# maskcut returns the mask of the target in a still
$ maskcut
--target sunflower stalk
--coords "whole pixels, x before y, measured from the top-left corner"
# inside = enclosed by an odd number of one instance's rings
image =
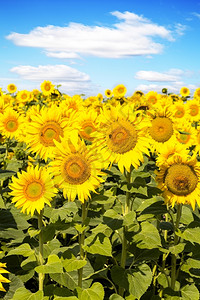
[[[80,233],[79,234],[79,242],[80,256],[80,260],[82,260],[86,259],[86,255],[84,249],[83,249],[85,237],[85,230],[84,230]],[[86,206],[86,202],[85,200],[83,204],[82,202],[82,226],[84,226],[85,219],[87,218],[87,212],[88,210]],[[83,267],[79,269],[78,270],[78,286],[82,288],[83,271]]]
[[[42,210],[40,214],[38,214],[38,221],[39,237],[39,262],[40,266],[42,266],[44,262],[43,253],[43,234],[42,230],[43,224],[42,219],[43,215],[43,211]],[[43,273],[39,273],[39,290],[42,291],[43,291],[43,287],[44,275]]]
[[[127,226],[124,225],[123,227],[122,242],[122,247],[121,260],[121,264],[120,262],[121,267],[125,269],[126,264],[127,252],[127,240],[125,234],[126,234]],[[126,196],[124,210],[123,214],[124,216],[129,213],[130,209],[130,200],[131,194],[128,190],[126,193]],[[127,184],[131,183],[131,171],[126,173],[126,176]],[[119,295],[123,297],[124,293],[124,288],[120,287],[119,287]]]
[[[174,291],[175,287],[175,285],[177,277],[176,264],[177,259],[177,255],[176,254],[172,254],[171,267],[171,287]],[[176,221],[174,231],[174,246],[176,246],[179,242],[179,238],[176,234],[177,229],[178,231],[181,216],[182,210],[182,204],[178,204],[177,206],[177,210]]]

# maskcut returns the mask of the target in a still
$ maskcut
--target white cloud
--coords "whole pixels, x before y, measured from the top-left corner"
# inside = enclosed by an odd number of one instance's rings
[[[192,94],[198,86],[197,86],[190,84],[184,84],[186,83],[179,81],[181,82],[174,82],[170,84],[161,85],[157,84],[141,84],[136,87],[136,90],[139,90],[145,93],[149,92],[150,91],[155,91],[159,93],[161,93],[163,88],[167,88],[168,92],[168,93],[172,93],[179,94],[180,93],[180,89],[184,86],[188,87],[189,88],[191,93],[189,94],[193,95]]]
[[[36,81],[50,80],[55,82],[59,81],[72,82],[86,82],[90,81],[90,76],[85,73],[81,72],[74,68],[70,67],[66,65],[40,65],[37,67],[30,66],[28,65],[23,65],[21,66],[13,67],[10,71],[19,75],[24,79]]]
[[[149,81],[154,82],[175,82],[179,81],[181,77],[184,73],[185,72],[179,69],[170,69],[170,70],[166,72],[148,71],[138,71],[135,76],[136,79]]]
[[[89,76],[85,73],[81,72],[74,68],[70,67],[66,65],[40,65],[37,67],[27,65],[21,66],[13,67],[10,71],[19,75],[23,79],[33,82],[38,82],[38,89],[41,83],[45,80],[50,80],[53,84],[57,85],[61,85],[60,91],[66,93],[70,93],[72,94],[77,93],[81,94],[82,93],[86,93],[93,90],[94,86],[91,82]]]
[[[193,15],[200,19],[200,13],[194,12],[191,14]]]
[[[43,48],[48,56],[59,58],[76,58],[82,55],[88,55],[100,57],[114,58],[118,58],[137,55],[148,55],[161,53],[163,48],[163,44],[159,43],[157,38],[165,39],[169,41],[174,41],[173,36],[171,31],[162,26],[158,25],[143,17],[131,12],[123,12],[125,13],[117,11],[110,13],[118,19],[118,22],[109,27],[110,26],[89,26],[78,23],[69,23],[69,26],[64,27],[49,25],[45,27],[37,27],[35,28],[27,34],[23,34],[14,32],[8,35],[6,38],[18,46],[34,47]],[[153,40],[155,36],[156,41]]]

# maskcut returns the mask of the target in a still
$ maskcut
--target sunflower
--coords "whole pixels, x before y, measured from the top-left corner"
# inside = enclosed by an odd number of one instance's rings
[[[194,98],[196,98],[200,99],[200,88],[197,88],[194,93]]]
[[[123,106],[119,105],[115,107],[110,107],[110,109],[105,108],[99,117],[99,126],[97,132],[94,133],[95,138],[93,141],[93,143],[100,153],[105,161],[109,161],[111,166],[113,163],[117,163],[119,168],[122,173],[124,172],[124,167],[129,173],[131,165],[132,165],[137,169],[141,162],[143,162],[143,153],[149,154],[148,147],[149,149],[149,139],[147,135],[147,128],[149,124],[148,120],[142,114],[138,117],[139,111],[133,112],[133,107],[130,105],[125,105]]]
[[[54,146],[55,148],[54,140],[59,141],[61,137],[72,134],[74,138],[78,138],[78,130],[74,129],[76,123],[74,124],[65,118],[62,118],[62,114],[61,109],[54,105],[49,108],[44,107],[37,113],[31,116],[31,121],[28,126],[26,132],[27,135],[26,140],[27,145],[31,152],[35,152],[37,154],[43,159],[47,161],[49,157],[52,158],[53,152]]]
[[[79,132],[80,137],[87,141],[91,141],[94,139],[92,135],[91,134],[97,130],[98,124],[97,118],[98,116],[97,112],[92,109],[89,109],[85,111],[79,113],[79,119],[78,123],[80,127]]]
[[[33,99],[33,95],[31,94],[32,93],[26,90],[21,90],[23,91],[19,91],[17,94],[16,98],[19,104],[20,102],[20,104],[31,101]]]
[[[113,88],[113,91],[112,91],[115,98],[123,98],[125,95],[127,91],[126,87],[122,84],[120,84]]]
[[[152,106],[157,103],[158,99],[159,96],[157,92],[151,91],[149,91],[145,96],[147,102],[149,106]]]
[[[176,130],[175,133],[177,141],[182,144],[186,147],[188,148],[194,145],[195,145],[196,141],[196,129],[193,127],[192,127],[191,123],[186,120],[185,121],[185,122],[180,123],[176,126]]]
[[[160,165],[166,164],[172,159],[173,155],[179,154],[182,155],[187,156],[189,151],[186,148],[183,144],[179,143],[174,143],[172,144],[166,144],[160,145],[160,146],[157,152],[158,156],[156,158],[156,165],[158,166],[162,166]]]
[[[44,80],[43,84],[42,82],[40,86],[40,87],[44,95],[47,96],[51,95],[51,92],[52,94],[54,90],[54,86],[51,81]]]
[[[172,113],[172,115],[174,119],[175,122],[179,122],[179,121],[189,117],[189,111],[188,107],[185,103],[184,104],[182,100],[181,100],[174,102],[169,108],[169,109]]]
[[[2,135],[8,138],[14,138],[19,140],[20,139],[23,132],[24,126],[24,117],[14,110],[11,108],[9,107],[4,110],[3,114],[0,114],[0,131]]]
[[[200,96],[199,98],[195,98],[188,101],[187,101],[186,105],[188,109],[188,120],[191,122],[195,121],[193,122],[199,121],[200,117],[199,118],[200,108]]]
[[[17,88],[15,84],[12,83],[8,85],[7,88],[8,92],[11,93],[15,93],[17,90]]]
[[[74,201],[77,195],[82,204],[86,200],[91,197],[90,192],[95,192],[95,189],[98,188],[103,180],[100,176],[104,175],[101,170],[103,167],[102,161],[99,156],[94,149],[89,146],[86,146],[84,141],[79,140],[76,144],[69,140],[63,139],[62,138],[61,143],[55,141],[54,160],[50,162],[49,166],[52,174],[54,177],[55,183],[63,190],[63,194],[66,199],[67,197],[69,201]]]
[[[149,132],[151,140],[151,148],[153,153],[155,150],[159,150],[160,146],[164,144],[165,143],[169,144],[174,143],[176,139],[175,138],[174,122],[172,117],[172,113],[169,111],[169,107],[167,106],[163,107],[161,106],[157,106],[156,110],[149,113],[149,117],[151,122],[151,125],[149,129]]]
[[[5,269],[6,267],[6,263],[0,263],[0,291],[6,292],[6,291],[3,286],[2,283],[8,283],[11,281],[2,275],[2,274],[7,273],[8,273],[10,272]]]
[[[105,91],[105,95],[108,99],[109,98],[112,96],[112,91],[110,89],[106,89]]]
[[[156,180],[158,183],[158,188],[163,189],[163,194],[165,201],[173,206],[177,203],[178,204],[187,204],[191,205],[194,211],[196,203],[200,206],[200,164],[197,160],[195,156],[188,158],[188,156],[178,154],[172,156],[172,160],[165,165],[161,165],[159,170],[156,175]]]
[[[189,88],[185,87],[182,87],[180,91],[180,93],[182,97],[186,97],[190,95],[190,91]]]
[[[44,207],[45,204],[51,206],[50,202],[56,194],[57,190],[54,185],[54,183],[47,169],[45,168],[39,168],[37,165],[35,168],[32,166],[28,166],[26,172],[22,170],[22,173],[17,173],[18,177],[12,177],[12,182],[9,186],[11,190],[11,196],[13,196],[12,201],[18,209],[22,207],[21,212],[29,214],[30,213],[32,217],[36,210],[40,215],[40,212]]]

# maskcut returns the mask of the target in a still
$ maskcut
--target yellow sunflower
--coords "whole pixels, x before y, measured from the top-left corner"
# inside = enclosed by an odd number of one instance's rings
[[[188,107],[185,103],[184,104],[182,100],[180,100],[175,102],[169,107],[169,111],[171,111],[173,117],[175,122],[179,122],[179,121],[189,117],[189,111]]]
[[[7,88],[8,92],[11,93],[15,93],[17,90],[17,88],[15,84],[12,83],[8,85]]]
[[[173,206],[177,203],[178,204],[187,204],[191,205],[194,211],[196,203],[200,206],[200,163],[197,161],[195,156],[188,158],[188,156],[184,156],[177,154],[178,155],[173,155],[172,160],[165,165],[161,165],[159,170],[156,175],[156,180],[158,183],[158,188],[163,189],[163,194],[165,201]]]
[[[105,91],[105,95],[108,99],[109,98],[112,96],[112,91],[110,89],[106,89]]]
[[[91,134],[97,130],[98,124],[97,118],[98,116],[97,112],[92,109],[88,109],[88,110],[78,113],[79,119],[78,123],[80,127],[79,132],[80,137],[87,141],[92,141],[94,138]]]
[[[200,99],[200,88],[197,88],[194,93],[194,98],[196,98]]]
[[[2,275],[2,274],[7,273],[8,273],[10,272],[5,269],[6,267],[6,263],[0,263],[0,291],[6,292],[6,291],[3,286],[2,283],[8,283],[11,281]]]
[[[160,145],[160,146],[157,152],[158,156],[156,158],[156,165],[160,166],[169,162],[167,161],[171,161],[172,158],[173,160],[173,155],[179,154],[185,156],[185,157],[187,156],[189,152],[183,144],[179,143],[175,143],[171,144],[166,144]]]
[[[125,95],[127,91],[126,87],[122,84],[117,85],[115,88],[114,86],[112,93],[113,91],[113,96],[116,98],[123,98]]]
[[[52,95],[50,94],[54,92],[54,90],[55,85],[53,85],[51,81],[45,80],[43,80],[45,81],[41,83],[40,87],[44,95],[47,96]]]
[[[16,98],[19,104],[20,102],[20,104],[31,101],[33,99],[33,95],[31,94],[32,93],[26,90],[21,90],[23,91],[19,91],[17,94]]]
[[[199,98],[195,98],[188,101],[187,101],[186,105],[188,109],[188,120],[191,122],[195,121],[193,122],[199,121],[200,117],[199,115],[200,111],[200,96]]]
[[[145,96],[147,103],[149,106],[152,106],[157,103],[159,97],[158,93],[153,91],[149,91]]]
[[[161,106],[157,106],[156,110],[149,113],[149,117],[151,122],[151,125],[149,129],[149,132],[151,140],[151,149],[153,153],[155,150],[159,150],[160,146],[164,144],[165,143],[170,144],[175,142],[176,141],[175,134],[174,126],[175,126],[172,116],[172,114],[169,110],[168,106],[163,107]]]
[[[52,198],[56,195],[57,190],[54,185],[52,178],[46,168],[39,168],[37,165],[35,168],[32,166],[28,166],[26,172],[22,170],[22,173],[17,173],[18,177],[12,177],[12,182],[9,186],[11,190],[11,196],[13,196],[12,201],[18,209],[22,207],[21,212],[29,214],[33,215],[36,210],[40,215],[41,210],[43,209],[45,204],[51,206],[51,202]]]
[[[21,139],[21,136],[23,132],[24,126],[25,125],[24,122],[25,121],[24,117],[14,110],[12,108],[8,107],[8,109],[7,107],[1,115],[0,113],[0,133],[5,137],[10,138]]]
[[[31,121],[28,126],[26,132],[27,136],[26,137],[26,143],[29,148],[31,152],[35,152],[37,154],[46,161],[53,156],[53,150],[55,146],[54,141],[60,141],[60,138],[63,137],[72,135],[74,139],[78,140],[78,129],[75,128],[76,123],[66,119],[62,117],[62,111],[55,105],[48,108],[44,107],[36,114],[31,116]]]
[[[191,123],[186,120],[185,121],[185,122],[180,123],[176,125],[176,129],[175,133],[177,141],[182,144],[186,147],[188,148],[194,145],[195,145],[196,141],[196,130],[191,124]]]
[[[190,95],[190,91],[189,88],[185,87],[182,87],[180,91],[180,93],[182,97],[186,97]]]
[[[91,146],[86,146],[83,140],[79,140],[76,144],[69,140],[63,139],[62,138],[61,143],[55,141],[56,146],[54,153],[54,160],[50,162],[49,166],[52,174],[54,177],[55,183],[63,190],[63,194],[66,199],[67,197],[69,201],[74,201],[77,195],[82,204],[86,200],[91,197],[90,192],[95,192],[95,188],[96,190],[104,180],[100,176],[104,175],[101,170],[104,167],[99,155]]]
[[[131,165],[132,165],[137,169],[141,162],[143,162],[143,153],[148,155],[149,141],[147,130],[149,123],[148,119],[143,115],[138,116],[138,111],[133,112],[133,107],[130,105],[125,105],[122,107],[119,105],[115,107],[110,107],[110,109],[105,108],[99,117],[100,124],[96,133],[94,133],[95,138],[93,141],[93,145],[100,150],[98,150],[101,154],[104,160],[110,162],[110,165],[117,163],[119,168],[122,173],[124,172],[124,167],[129,173]]]

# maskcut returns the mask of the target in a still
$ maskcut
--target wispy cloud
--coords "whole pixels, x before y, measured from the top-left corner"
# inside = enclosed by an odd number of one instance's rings
[[[180,80],[182,74],[183,76],[184,72],[185,71],[178,69],[170,69],[170,70],[165,72],[149,71],[138,71],[135,76],[136,79],[149,81],[154,82],[176,82]]]
[[[113,24],[110,26],[90,26],[78,23],[69,23],[69,25],[64,27],[49,25],[45,27],[37,27],[35,28],[27,34],[23,34],[14,32],[8,35],[6,38],[12,41],[16,46],[36,47],[44,49],[47,56],[59,58],[77,58],[86,55],[109,58],[118,58],[139,55],[149,55],[161,53],[164,47],[160,40],[158,43],[158,38],[170,41],[174,41],[173,32],[162,26],[156,24],[144,17],[128,11],[124,12],[115,11],[110,14],[117,18],[118,22]],[[183,26],[178,24],[179,34],[183,31]],[[175,27],[174,32],[178,29]]]
[[[193,15],[200,19],[200,13],[194,12],[191,14]]]
[[[84,93],[88,91],[92,91],[93,87],[89,75],[69,66],[65,65],[40,65],[37,67],[35,67],[28,65],[19,66],[13,67],[10,71],[20,76],[20,78],[34,82],[42,83],[45,80],[50,80],[54,84],[60,84],[61,86],[62,92],[71,93],[69,92],[78,93]]]

